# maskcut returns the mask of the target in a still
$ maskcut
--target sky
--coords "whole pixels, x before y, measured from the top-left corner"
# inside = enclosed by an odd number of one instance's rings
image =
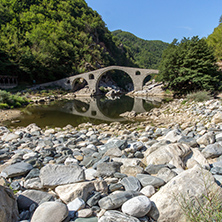
[[[147,40],[161,40],[170,43],[176,38],[180,41],[184,37],[200,36],[200,38],[209,36],[219,24],[219,20],[222,13],[222,0],[86,0],[87,5],[99,13],[110,31],[113,31],[118,29],[129,32],[140,38]]]

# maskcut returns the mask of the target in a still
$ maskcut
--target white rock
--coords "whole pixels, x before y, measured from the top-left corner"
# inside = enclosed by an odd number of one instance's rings
[[[150,197],[154,194],[155,194],[156,191],[155,190],[154,186],[150,185],[146,186],[140,191],[140,192],[145,195],[145,196]]]
[[[144,216],[150,211],[151,207],[151,202],[149,198],[145,196],[136,196],[138,197],[134,197],[124,203],[121,208],[123,213],[136,217],[142,217]]]
[[[75,212],[79,210],[84,208],[85,206],[85,201],[82,199],[78,197],[77,198],[73,200],[74,201],[68,203],[67,206],[69,211],[69,215],[71,216],[72,219],[75,215]]]

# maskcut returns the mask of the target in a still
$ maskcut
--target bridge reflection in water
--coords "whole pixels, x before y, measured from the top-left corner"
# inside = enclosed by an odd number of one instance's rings
[[[117,122],[126,121],[126,119],[118,116],[125,112],[129,111],[134,111],[138,113],[146,112],[157,106],[161,105],[161,99],[157,98],[133,98],[124,96],[119,99],[112,100],[101,98],[84,98],[80,97],[72,101],[67,102],[64,106],[59,109],[62,111],[71,114],[81,116],[97,119],[108,122]]]
[[[134,98],[123,96],[121,98],[113,100],[102,97],[90,98],[80,98],[70,101],[62,101],[57,103],[53,105],[45,106],[33,106],[29,107],[25,110],[23,115],[19,118],[20,122],[11,123],[9,122],[4,124],[14,126],[26,126],[32,123],[36,123],[38,126],[43,127],[49,126],[52,127],[63,127],[69,124],[76,126],[82,123],[90,122],[94,124],[106,123],[115,122],[123,122],[127,120],[119,116],[121,114],[128,111],[134,111],[138,113],[146,112],[157,106],[159,106],[161,102],[161,99],[155,98]]]

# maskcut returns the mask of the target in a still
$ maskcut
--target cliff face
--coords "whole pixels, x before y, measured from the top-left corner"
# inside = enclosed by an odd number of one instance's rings
[[[0,55],[0,64],[4,64],[0,68],[1,72],[7,74],[13,73],[19,75],[20,79],[30,81],[34,79],[39,82],[58,79],[74,74],[92,70],[105,66],[112,65],[117,65],[134,66],[132,58],[124,47],[119,47],[119,42],[115,40],[98,13],[89,8],[84,0],[69,0],[65,1],[59,0],[46,0],[40,1],[36,0],[28,1],[8,0],[10,1],[0,0],[0,24],[1,28],[0,35],[0,43],[2,54],[6,53],[9,59],[12,70],[8,73],[6,61]]]

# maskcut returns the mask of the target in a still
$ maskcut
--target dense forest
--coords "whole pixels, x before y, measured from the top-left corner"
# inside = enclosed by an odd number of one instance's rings
[[[131,52],[134,56],[135,62],[140,68],[145,68],[158,69],[161,59],[162,54],[169,44],[158,40],[144,40],[139,38],[132,34],[121,30],[117,30],[111,33],[114,35],[119,40],[120,40],[123,46],[128,47]]]
[[[30,82],[34,80],[38,83],[61,78],[71,75],[93,70],[104,66],[115,65],[135,66],[133,59],[126,47],[120,46],[120,42],[116,40],[106,26],[99,14],[88,7],[84,0],[0,0],[0,75],[18,75],[20,81],[25,81]]]

